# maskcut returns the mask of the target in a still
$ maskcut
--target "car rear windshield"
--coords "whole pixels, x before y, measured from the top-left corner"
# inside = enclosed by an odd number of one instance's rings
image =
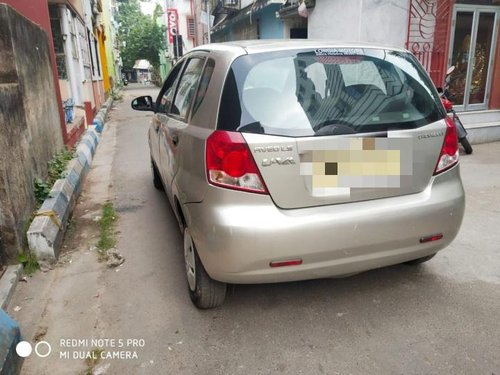
[[[269,52],[244,55],[234,61],[228,73],[222,95],[218,121],[218,129],[295,137],[376,132],[398,129],[416,128],[436,121],[445,117],[444,111],[437,105],[439,98],[426,72],[410,53],[379,49],[326,48],[310,50]]]

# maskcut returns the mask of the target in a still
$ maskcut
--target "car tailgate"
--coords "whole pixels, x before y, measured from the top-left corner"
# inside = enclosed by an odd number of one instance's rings
[[[242,133],[257,164],[264,181],[273,200],[278,207],[287,209],[354,202],[410,194],[423,191],[430,183],[442,146],[446,128],[444,119],[416,129],[400,130],[374,134],[369,133],[340,136],[302,137],[298,138],[247,133]]]

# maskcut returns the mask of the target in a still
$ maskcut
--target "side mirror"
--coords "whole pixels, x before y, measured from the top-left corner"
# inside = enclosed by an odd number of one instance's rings
[[[153,100],[151,96],[141,96],[132,100],[131,105],[132,109],[140,111],[154,111],[154,104]]]

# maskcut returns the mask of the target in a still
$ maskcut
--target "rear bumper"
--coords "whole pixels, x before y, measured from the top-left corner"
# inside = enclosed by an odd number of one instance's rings
[[[186,204],[183,208],[198,253],[209,275],[216,280],[232,283],[259,283],[292,281],[344,275],[399,263],[432,254],[447,246],[456,237],[462,221],[465,204],[464,192],[458,166],[432,179],[427,189],[417,194],[362,202],[289,210],[283,210],[276,207],[270,197],[221,189],[210,186],[203,202]],[[304,262],[298,266],[271,268],[269,262],[301,258]],[[437,241],[421,244],[419,238],[441,232],[444,238]]]

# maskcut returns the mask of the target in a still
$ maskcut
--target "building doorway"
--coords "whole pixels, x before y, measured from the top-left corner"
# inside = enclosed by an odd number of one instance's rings
[[[500,16],[500,6],[481,6],[465,4],[458,4],[454,7],[452,24],[450,50],[448,56],[448,66],[456,66],[451,76],[450,93],[458,110],[466,111],[487,109],[492,81],[492,70],[497,42],[498,28],[498,20]]]

